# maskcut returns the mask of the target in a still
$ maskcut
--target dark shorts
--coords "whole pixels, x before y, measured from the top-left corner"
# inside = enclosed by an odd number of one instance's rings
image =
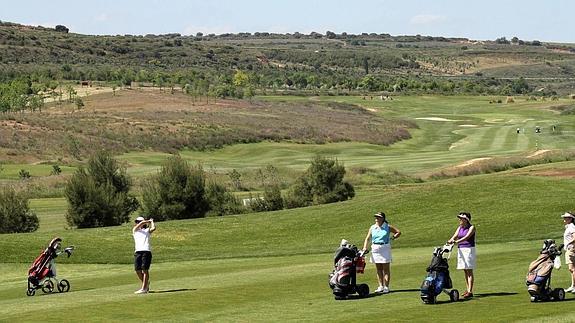
[[[152,258],[152,253],[149,251],[136,251],[134,255],[134,263],[135,269],[136,271],[145,270],[149,270],[151,264]]]

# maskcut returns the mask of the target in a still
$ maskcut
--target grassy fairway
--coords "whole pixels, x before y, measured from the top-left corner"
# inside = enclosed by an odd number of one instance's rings
[[[530,304],[524,283],[527,266],[536,257],[543,238],[561,239],[563,231],[560,213],[573,207],[575,161],[535,166],[503,173],[465,177],[417,184],[357,186],[357,197],[347,202],[274,212],[159,223],[153,241],[152,294],[133,295],[138,286],[131,264],[133,247],[129,224],[110,228],[67,230],[65,219],[66,203],[64,199],[33,199],[30,206],[40,216],[40,230],[31,234],[0,235],[0,321],[37,321],[40,309],[44,311],[43,321],[311,321],[379,321],[383,318],[399,321],[507,321],[526,320],[574,321],[575,317],[567,309],[575,297],[568,295],[566,304],[547,303]],[[575,133],[572,116],[561,116],[543,108],[558,102],[519,102],[513,105],[490,105],[485,97],[400,97],[393,101],[362,100],[358,98],[341,97],[334,99],[363,105],[378,114],[414,120],[420,127],[412,132],[413,138],[388,147],[352,142],[318,145],[267,142],[232,146],[208,152],[183,151],[182,156],[191,161],[203,163],[205,169],[225,172],[233,169],[246,170],[271,164],[297,171],[305,169],[314,154],[335,156],[348,167],[360,166],[379,171],[397,170],[411,174],[420,174],[478,157],[529,154],[536,148],[553,149],[571,148]],[[395,242],[391,294],[358,300],[334,301],[327,283],[327,274],[332,270],[332,253],[342,237],[360,245],[377,209],[387,211],[390,222],[402,230],[403,236]],[[431,257],[432,247],[446,241],[457,225],[455,214],[461,210],[470,210],[478,230],[478,261],[476,296],[472,301],[425,306],[420,302],[418,290]],[[25,296],[27,268],[49,240],[57,235],[77,248],[74,257],[58,259],[60,277],[70,279],[72,290],[67,294]],[[136,177],[155,171],[167,155],[149,152],[133,152],[119,156],[130,164],[129,171]],[[553,285],[565,287],[569,284],[568,272],[563,269],[554,274]],[[377,287],[373,265],[359,280],[369,283],[372,290]],[[463,273],[452,270],[455,288],[464,290]],[[4,179],[14,179],[18,165],[5,165]],[[543,133],[538,135],[531,131],[536,124],[543,128]],[[556,134],[549,133],[552,123],[560,127]],[[526,133],[516,134],[516,127],[526,128]]]
[[[0,316],[7,321],[31,319],[38,308],[49,309],[48,320],[107,321],[111,320],[228,321],[370,321],[376,317],[389,317],[401,321],[455,320],[461,312],[474,313],[467,320],[502,322],[527,319],[548,319],[568,321],[575,318],[565,308],[566,304],[530,304],[524,284],[526,266],[535,258],[543,238],[561,238],[563,228],[558,214],[570,207],[570,197],[575,187],[571,179],[529,175],[551,169],[546,165],[505,173],[477,176],[413,185],[391,187],[372,187],[361,189],[354,200],[342,203],[276,212],[160,223],[153,239],[154,259],[152,274],[152,294],[133,295],[137,282],[131,266],[132,242],[129,226],[102,229],[62,230],[55,227],[43,227],[38,233],[5,235],[0,242],[3,275],[0,279]],[[334,301],[326,278],[332,266],[332,253],[342,237],[360,244],[367,228],[372,222],[371,214],[380,208],[390,213],[390,221],[403,231],[403,236],[394,242],[393,293],[360,300]],[[432,246],[440,244],[448,238],[456,226],[455,214],[461,209],[471,210],[478,229],[478,262],[476,296],[472,301],[425,306],[420,302],[418,290],[431,257]],[[71,293],[25,297],[26,271],[29,264],[53,235],[61,235],[65,242],[76,245],[77,249],[72,258],[59,259],[59,274],[73,283]],[[58,201],[35,200],[32,204],[45,224],[54,221],[54,214],[63,214],[65,204]],[[568,286],[568,273],[563,269],[555,273],[554,284],[562,287]],[[373,265],[368,265],[368,271],[359,279],[376,288]],[[453,270],[455,288],[463,289],[463,273]],[[560,163],[556,169],[573,170],[575,162]],[[446,301],[448,296],[442,295],[440,300]]]
[[[513,104],[489,104],[491,97],[419,97],[399,97],[392,101],[366,100],[356,97],[330,97],[312,98],[316,100],[337,101],[361,105],[384,117],[401,118],[417,122],[419,129],[411,130],[413,139],[401,141],[389,147],[355,142],[318,145],[304,145],[292,143],[263,143],[235,145],[208,152],[184,151],[181,155],[190,160],[202,163],[206,166],[224,170],[262,167],[268,164],[304,170],[313,154],[321,154],[336,157],[348,166],[359,166],[381,171],[396,170],[413,174],[419,174],[479,157],[498,156],[527,155],[538,149],[560,149],[571,148],[575,138],[574,116],[561,116],[547,108],[570,102],[565,100],[537,102],[521,100]],[[149,152],[134,152],[120,156],[131,165],[130,172],[135,175],[153,172],[168,155]],[[312,99],[284,97],[267,97],[266,100],[304,102]],[[534,130],[537,125],[543,132],[537,135]],[[551,131],[554,124],[557,132]],[[519,127],[521,134],[515,133]]]
[[[523,319],[548,319],[568,321],[575,317],[565,310],[567,304],[531,304],[523,282],[527,264],[536,256],[539,243],[534,241],[521,243],[482,245],[479,250],[476,298],[468,302],[444,303],[433,306],[420,304],[418,288],[425,275],[425,269],[430,259],[431,248],[403,248],[394,250],[392,293],[360,300],[334,301],[327,283],[327,274],[331,269],[331,254],[311,254],[299,256],[229,259],[225,260],[165,262],[153,265],[152,288],[154,292],[147,295],[134,295],[137,284],[130,265],[61,265],[58,270],[73,283],[71,292],[64,294],[25,296],[24,265],[0,265],[4,274],[1,280],[0,314],[3,320],[11,321],[34,317],[38,307],[47,310],[46,321],[78,320],[87,321],[149,320],[188,321],[372,321],[374,317],[392,317],[396,321],[428,321],[433,318],[442,321],[454,321],[462,312],[474,314],[466,317],[465,321],[495,321],[504,322]],[[373,266],[369,265],[366,274],[359,277],[360,281],[369,283],[373,290],[375,278]],[[566,271],[555,272],[555,284],[564,286],[568,283]],[[462,273],[452,270],[455,287],[461,289],[463,285]],[[442,294],[439,301],[447,301],[448,297]],[[575,299],[568,295],[568,301]]]

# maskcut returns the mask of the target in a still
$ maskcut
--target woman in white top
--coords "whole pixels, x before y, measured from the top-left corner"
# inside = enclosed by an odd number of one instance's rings
[[[149,292],[149,270],[152,259],[150,240],[151,233],[155,231],[156,228],[153,219],[145,220],[142,216],[135,219],[135,225],[132,231],[135,244],[134,264],[136,273],[142,284],[141,288],[134,293],[139,294],[145,294]]]
[[[565,257],[566,263],[571,274],[571,286],[564,291],[568,292],[575,293],[575,222],[575,214],[571,212],[565,212],[562,216],[565,227],[564,236],[564,241]]]
[[[371,240],[371,253],[370,262],[375,263],[376,267],[379,286],[375,291],[377,293],[389,293],[390,271],[390,264],[392,260],[391,251],[390,239],[396,239],[402,234],[398,229],[391,225],[390,226],[386,220],[386,216],[384,212],[379,212],[374,215],[375,220],[375,224],[370,227],[366,236],[363,247],[364,253],[367,249],[367,245]]]

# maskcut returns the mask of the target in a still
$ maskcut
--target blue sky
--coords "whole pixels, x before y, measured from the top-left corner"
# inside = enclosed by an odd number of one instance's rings
[[[336,32],[360,33],[364,32],[387,33],[394,35],[424,35],[454,37],[465,37],[473,39],[494,39],[504,36],[508,38],[515,36],[525,40],[557,41],[575,43],[575,1],[569,0],[472,0],[367,0],[363,1],[323,0],[291,0],[287,1],[239,0],[100,0],[79,1],[65,0],[26,0],[14,1],[3,1],[0,11],[0,20],[32,25],[54,26],[60,24],[67,26],[73,32],[87,34],[111,35],[180,33],[186,35],[202,32],[206,34],[212,33],[269,31],[282,33],[299,31],[306,34],[312,31],[324,33],[328,30]]]

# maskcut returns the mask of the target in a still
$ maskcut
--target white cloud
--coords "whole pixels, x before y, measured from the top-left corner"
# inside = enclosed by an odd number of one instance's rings
[[[417,15],[411,18],[410,23],[410,24],[415,25],[432,24],[441,22],[445,20],[446,18],[445,16],[435,15],[425,14],[421,14],[423,15]]]

